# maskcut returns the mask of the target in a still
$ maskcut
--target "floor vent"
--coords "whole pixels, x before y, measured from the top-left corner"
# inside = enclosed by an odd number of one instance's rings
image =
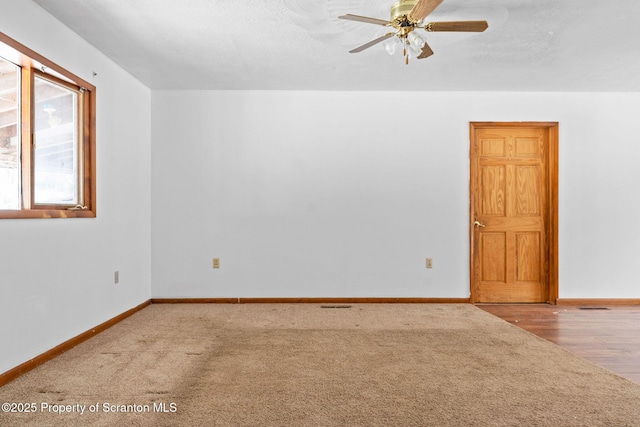
[[[334,309],[343,308],[351,308],[351,305],[322,305],[321,308],[330,308]]]
[[[605,307],[581,307],[578,309],[583,310],[610,310],[609,308]]]

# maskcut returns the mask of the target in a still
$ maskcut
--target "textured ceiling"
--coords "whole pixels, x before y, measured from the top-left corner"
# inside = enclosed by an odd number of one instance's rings
[[[404,64],[401,54],[390,56],[381,44],[357,54],[347,53],[350,49],[383,34],[386,29],[380,26],[337,19],[340,14],[349,13],[387,19],[391,0],[33,0],[149,87],[156,89],[229,89],[495,91],[640,91],[640,0],[618,0],[446,0],[429,16],[428,21],[487,19],[490,29],[480,34],[431,33],[426,37],[435,52],[432,57]]]

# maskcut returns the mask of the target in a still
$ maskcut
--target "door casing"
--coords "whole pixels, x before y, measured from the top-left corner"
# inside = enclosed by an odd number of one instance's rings
[[[556,305],[559,293],[558,272],[558,151],[558,132],[559,124],[555,122],[470,122],[470,138],[469,155],[471,161],[476,129],[483,129],[513,127],[539,127],[547,130],[548,151],[547,174],[549,181],[547,199],[549,204],[547,217],[549,243],[547,257],[548,266],[547,289],[547,302]],[[474,261],[475,239],[476,235],[473,224],[475,216],[475,192],[473,186],[473,161],[470,162],[470,185],[469,189],[470,197],[469,231],[470,239],[470,302],[475,304],[477,297],[475,293],[475,271]]]

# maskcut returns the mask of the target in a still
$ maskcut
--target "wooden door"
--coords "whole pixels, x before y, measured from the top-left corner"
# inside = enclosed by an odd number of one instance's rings
[[[470,156],[471,164],[470,186],[471,202],[471,302],[509,302],[516,303],[554,302],[557,298],[557,182],[557,123],[472,123]]]

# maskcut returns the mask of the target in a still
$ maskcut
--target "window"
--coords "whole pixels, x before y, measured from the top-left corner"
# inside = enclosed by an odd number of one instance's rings
[[[96,208],[95,179],[95,87],[8,37],[0,32],[0,218],[95,217]]]

